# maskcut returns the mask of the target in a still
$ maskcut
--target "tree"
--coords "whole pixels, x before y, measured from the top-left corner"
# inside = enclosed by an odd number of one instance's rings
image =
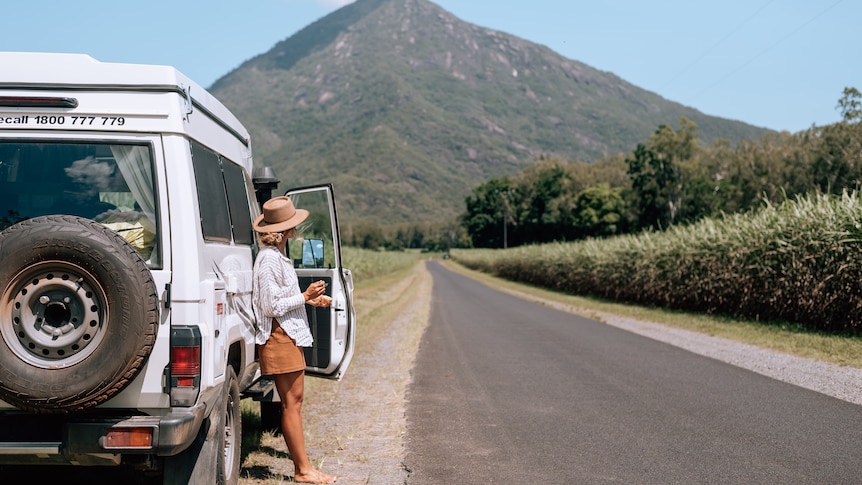
[[[846,189],[859,189],[862,178],[862,122],[862,95],[856,88],[846,87],[837,105],[842,111],[843,122],[813,129],[815,135],[808,146],[814,148],[811,170],[814,181],[821,192],[839,194]]]
[[[511,183],[508,178],[495,178],[475,188],[469,196],[465,198],[466,211],[461,217],[461,224],[471,237],[473,246],[489,248],[500,248],[504,247],[505,230],[504,223],[508,223],[507,218],[507,211],[508,207],[505,198],[509,194],[514,192]]]
[[[844,122],[851,123],[862,121],[862,98],[862,94],[854,87],[845,87],[843,91],[843,96],[839,99],[837,107],[835,108],[840,109]]]
[[[637,212],[636,216],[639,228],[665,228],[672,222],[673,214],[671,210],[674,202],[670,199],[672,187],[678,183],[678,172],[673,164],[668,160],[664,160],[643,144],[638,144],[632,158],[627,159],[632,185],[631,193],[634,199],[633,205]]]
[[[682,116],[678,132],[666,125],[661,125],[645,144],[639,144],[632,157],[626,160],[629,166],[628,173],[631,179],[631,195],[633,199],[633,207],[638,211],[637,217],[640,228],[650,227],[661,229],[666,228],[677,220],[683,203],[685,175],[682,167],[694,165],[693,161],[699,152],[696,124]]]
[[[848,123],[844,122],[830,125],[817,129],[817,137],[812,149],[813,161],[811,165],[812,179],[822,193],[840,194],[844,189],[857,190],[862,180],[862,123]]]
[[[344,239],[345,245],[375,250],[385,246],[386,240],[380,227],[373,223],[363,221],[351,225],[346,232],[349,236]]]
[[[579,238],[614,235],[624,230],[624,215],[626,211],[626,206],[619,189],[612,189],[607,183],[600,183],[599,185],[585,189],[575,197],[575,211],[573,221],[574,228]]]
[[[572,189],[572,181],[569,177],[568,162],[564,159],[539,157],[534,165],[528,167],[520,174],[513,178],[514,192],[506,194],[505,202],[512,218],[514,229],[512,236],[513,246],[528,242],[547,242],[566,238],[562,233],[568,225],[560,217],[565,215],[559,211],[558,199]]]

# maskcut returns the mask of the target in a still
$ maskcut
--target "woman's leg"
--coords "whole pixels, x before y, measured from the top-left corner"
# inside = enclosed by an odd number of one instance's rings
[[[282,433],[290,455],[295,467],[295,482],[302,483],[334,483],[337,477],[320,472],[312,467],[307,456],[304,440],[304,436],[302,424],[301,409],[304,393],[304,370],[285,374],[279,374],[275,376],[275,382],[282,404],[282,416],[281,423]]]

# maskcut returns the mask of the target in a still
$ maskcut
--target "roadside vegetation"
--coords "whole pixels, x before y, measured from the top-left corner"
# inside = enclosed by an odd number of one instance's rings
[[[802,329],[852,335],[862,335],[862,257],[862,201],[856,192],[834,197],[824,195],[804,197],[748,214],[705,220],[692,225],[674,227],[666,231],[574,242],[524,246],[505,250],[452,250],[452,257],[466,266],[513,280],[578,295],[587,295],[646,306],[728,316],[764,322],[787,322]]]
[[[495,178],[475,188],[466,199],[466,211],[459,217],[473,247],[498,248],[556,241],[570,241],[667,229],[726,214],[741,214],[812,194],[840,195],[845,191],[859,189],[862,178],[862,94],[854,88],[846,88],[838,104],[844,121],[791,134],[786,132],[768,135],[759,140],[745,140],[733,146],[727,140],[701,145],[698,127],[690,120],[681,118],[677,128],[663,125],[630,153],[610,155],[589,163],[568,160],[556,155],[539,155],[535,164],[512,176]],[[456,238],[451,246],[464,247]]]
[[[841,112],[843,121],[795,133],[773,134],[759,141],[744,141],[733,147],[724,142],[701,146],[694,122],[681,118],[678,130],[664,125],[631,153],[605,158],[589,164],[542,156],[535,165],[514,176],[494,179],[476,188],[466,200],[467,210],[460,218],[474,248],[504,248],[484,251],[452,250],[453,257],[470,268],[549,289],[645,306],[750,320],[764,324],[837,335],[862,336],[862,257],[862,209],[859,192],[862,178],[862,92],[846,87],[837,107]]]
[[[418,250],[392,251],[371,250],[354,247],[342,247],[343,266],[351,270],[354,282],[357,286],[362,286],[370,283],[383,276],[389,275],[413,266],[416,261],[429,257],[429,253],[423,253]]]

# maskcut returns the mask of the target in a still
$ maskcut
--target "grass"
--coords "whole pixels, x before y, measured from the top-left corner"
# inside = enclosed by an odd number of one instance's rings
[[[608,313],[661,324],[725,338],[789,354],[856,368],[862,368],[862,337],[850,337],[805,330],[799,326],[784,324],[772,324],[655,308],[647,308],[594,298],[577,296],[514,282],[470,269],[450,260],[443,263],[450,269],[492,286],[508,290],[524,298],[553,301],[578,308],[580,313],[601,320],[600,313]]]
[[[423,253],[418,250],[394,251],[376,251],[351,247],[342,247],[342,254],[345,267],[350,269],[353,274],[354,281],[357,287],[370,284],[379,278],[387,276],[410,267],[418,260],[429,257],[429,253]]]

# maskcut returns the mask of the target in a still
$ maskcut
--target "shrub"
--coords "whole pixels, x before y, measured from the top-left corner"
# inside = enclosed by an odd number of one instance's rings
[[[673,227],[664,232],[652,232],[602,239],[519,247],[505,250],[452,250],[452,257],[466,266],[510,279],[576,294],[589,295],[644,305],[770,321],[780,320],[797,323],[807,328],[835,332],[862,334],[862,251],[862,202],[857,192],[837,196],[819,195],[803,197],[751,213],[704,220],[690,226]]]

